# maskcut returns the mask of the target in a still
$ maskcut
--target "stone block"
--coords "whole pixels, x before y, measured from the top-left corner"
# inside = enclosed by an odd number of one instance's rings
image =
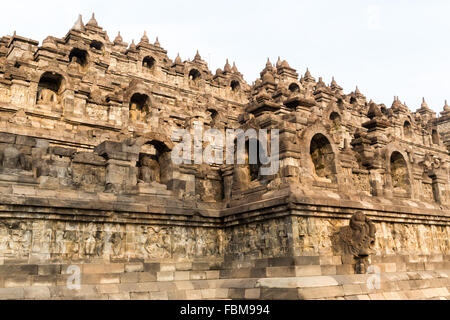
[[[345,296],[346,295],[359,295],[363,294],[362,289],[361,291],[361,286],[357,284],[344,284],[343,287]]]
[[[173,281],[174,279],[174,272],[157,272],[157,281]]]
[[[177,281],[181,281],[190,280],[190,272],[188,271],[178,271],[174,272],[174,280]]]
[[[155,272],[139,272],[139,282],[150,282],[157,281],[157,273]]]
[[[49,288],[47,287],[27,287],[29,288],[24,288],[24,298],[27,299],[42,299],[40,300],[48,299],[51,297]]]
[[[202,298],[202,291],[200,290],[186,290],[185,295],[186,293],[186,300],[201,300]]]
[[[260,298],[264,300],[298,300],[299,296],[298,289],[288,288],[289,289],[267,288],[261,288],[260,293]],[[244,293],[244,297],[245,299],[245,295]]]
[[[150,299],[153,300],[168,300],[168,296],[167,292],[150,292]]]
[[[300,266],[296,266],[295,269],[295,276],[299,277],[310,276],[318,276],[322,274],[321,267],[320,265],[302,265]]]
[[[130,264],[125,264],[124,269],[125,272],[128,273],[136,272],[140,272],[144,271],[144,267],[143,263],[128,263]]]
[[[260,299],[261,293],[261,289],[259,288],[252,288],[248,289],[245,289],[245,299],[255,300]]]
[[[6,300],[6,299],[10,300],[19,299],[24,299],[24,289],[22,288],[0,288],[0,299],[2,300]]]
[[[322,287],[308,288],[304,288],[298,289],[298,291],[300,299],[324,299],[336,297],[340,296],[344,296],[344,290],[342,286],[332,286],[330,287]]]
[[[130,294],[130,299],[133,300],[150,300],[150,293],[146,292],[133,292],[131,293]]]
[[[138,272],[127,272],[129,273],[124,273],[120,275],[120,283],[135,283],[139,282],[139,277],[140,273]]]
[[[44,275],[42,276],[50,275],[54,275],[61,274],[61,265],[39,265],[38,268],[38,275]]]

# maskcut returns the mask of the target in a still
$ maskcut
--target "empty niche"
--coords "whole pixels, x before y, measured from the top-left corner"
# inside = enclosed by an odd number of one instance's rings
[[[300,86],[299,88],[298,84],[294,83],[291,83],[289,86],[289,91],[292,93],[299,93],[300,91]]]
[[[93,49],[100,51],[103,49],[103,43],[99,41],[95,40],[93,40],[90,44],[90,48]]]
[[[240,89],[240,85],[239,81],[235,80],[232,80],[230,84],[231,90],[234,91],[238,91]]]
[[[439,135],[436,129],[433,129],[432,132],[432,143],[436,145],[439,145]]]
[[[311,140],[310,149],[310,155],[313,166],[314,173],[317,178],[326,182],[335,183],[337,182],[336,176],[335,157],[332,147],[328,139],[324,135],[320,134],[316,134]]]

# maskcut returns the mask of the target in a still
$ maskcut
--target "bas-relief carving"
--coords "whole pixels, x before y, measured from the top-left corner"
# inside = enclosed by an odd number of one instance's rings
[[[227,66],[213,75],[206,67],[201,70],[200,86],[189,87],[190,61],[171,61],[161,49],[152,67],[151,79],[146,73],[136,75],[136,62],[126,57],[140,50],[113,45],[105,38],[104,45],[105,55],[83,61],[73,55],[68,66],[55,52],[68,56],[72,45],[81,47],[94,38],[102,39],[101,27],[97,32],[87,33],[70,43],[64,43],[65,39],[56,40],[52,52],[48,52],[49,65],[41,64],[31,71],[27,63],[10,70],[1,54],[7,45],[25,51],[28,60],[41,53],[34,44],[20,49],[13,38],[0,38],[0,78],[0,95],[0,99],[11,111],[0,113],[1,130],[43,137],[53,143],[80,149],[92,148],[105,140],[120,142],[125,135],[140,135],[157,130],[169,137],[173,128],[184,128],[196,118],[219,128],[234,128],[259,127],[267,124],[297,133],[282,141],[284,162],[293,164],[298,172],[288,185],[309,190],[313,182],[336,182],[336,164],[347,160],[343,180],[354,184],[346,193],[362,192],[382,197],[384,185],[402,197],[410,197],[411,189],[424,201],[435,203],[436,170],[441,170],[449,158],[444,149],[430,143],[430,134],[420,135],[427,126],[434,125],[436,118],[424,102],[420,111],[414,114],[396,98],[391,108],[369,102],[358,90],[346,95],[334,81],[328,86],[320,79],[318,83],[308,71],[299,81],[295,70],[287,66],[286,60],[275,65],[269,62],[253,86],[247,85],[235,67]],[[10,256],[27,256],[27,252],[44,257],[52,256],[63,259],[102,258],[191,259],[198,256],[234,255],[239,258],[280,256],[299,253],[290,251],[298,247],[301,254],[333,254],[333,235],[342,227],[343,244],[348,252],[360,255],[366,245],[360,231],[371,227],[369,221],[360,221],[356,215],[349,223],[342,219],[298,218],[298,238],[294,239],[290,224],[281,218],[218,230],[210,228],[88,224],[41,222],[32,225],[9,222],[0,227],[0,249]],[[233,173],[225,183],[223,175],[202,174],[200,166],[188,168],[196,173],[182,174],[173,168],[167,153],[163,159],[150,155],[139,158],[139,153],[119,150],[101,156],[89,150],[89,155],[77,162],[73,154],[59,156],[46,149],[5,142],[0,145],[0,166],[4,174],[35,175],[41,187],[57,192],[62,189],[79,191],[78,198],[83,199],[83,192],[93,193],[107,191],[121,195],[134,187],[158,186],[168,182],[180,189],[178,200],[190,200],[194,202],[219,202],[235,197],[245,201],[246,194],[242,192],[260,186],[258,165],[237,165],[228,171]],[[399,252],[448,252],[448,227],[376,222],[375,247],[377,254],[395,254]],[[320,124],[333,144],[318,140],[305,154],[299,155],[298,147],[310,143],[301,134]],[[58,74],[64,86],[63,90],[43,86],[28,75],[44,73]],[[408,152],[407,166],[399,159],[394,159],[388,172],[383,166],[388,148],[385,144],[393,144],[401,153]],[[280,170],[279,179],[270,181],[271,191],[283,188],[282,178],[292,178],[292,170]],[[410,117],[410,142],[399,142],[403,137],[401,122]],[[441,198],[450,199],[449,181],[439,177]],[[45,116],[46,111],[53,111],[63,104],[68,116],[54,118]],[[423,165],[424,179],[408,176],[412,165]],[[230,75],[239,82],[238,95],[230,88]],[[356,140],[351,151],[342,140],[353,136]],[[351,172],[351,161],[359,163],[362,173]],[[339,108],[339,117],[329,118],[330,107]],[[145,100],[132,100],[128,94],[138,92]],[[423,162],[419,162],[412,148],[425,155]],[[128,125],[110,129],[105,123],[114,123]],[[314,164],[310,168],[302,162],[306,157]],[[326,192],[328,184],[313,184]],[[24,80],[32,84],[28,87],[16,84]],[[297,83],[297,89],[289,91],[288,84]],[[446,128],[441,137],[448,133],[447,121],[440,128]],[[141,78],[130,83],[130,76]],[[214,117],[210,107],[218,110]]]

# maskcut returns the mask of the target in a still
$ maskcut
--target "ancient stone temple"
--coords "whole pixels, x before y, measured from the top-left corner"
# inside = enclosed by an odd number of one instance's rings
[[[41,43],[16,34],[0,37],[0,299],[76,298],[91,299],[429,299],[450,297],[450,154],[450,107],[446,104],[439,118],[425,102],[413,113],[397,96],[389,107],[366,98],[358,89],[346,94],[333,78],[330,85],[306,71],[302,77],[285,61],[267,62],[258,79],[250,86],[235,65],[228,62],[213,74],[198,52],[192,60],[171,60],[157,39],[153,44],[145,32],[139,42],[125,43],[119,33],[112,42],[93,16],[85,25],[80,17],[64,38],[48,37]],[[279,130],[279,149],[269,157],[279,157],[279,169],[272,175],[261,175],[265,163],[197,163],[192,159],[176,164],[172,156],[178,142],[172,135],[177,128],[194,135],[196,123],[207,129]]]

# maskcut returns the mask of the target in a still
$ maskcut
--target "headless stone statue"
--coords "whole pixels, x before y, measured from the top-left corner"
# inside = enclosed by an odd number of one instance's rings
[[[133,122],[134,121],[138,120],[138,115],[139,111],[137,109],[137,105],[136,103],[132,103],[130,109],[129,114],[130,112],[130,118]]]
[[[52,90],[45,88],[43,88],[39,91],[38,96],[37,103],[40,104],[56,104],[57,100],[56,94]]]
[[[159,163],[155,160],[148,156],[143,156],[140,161],[141,162],[141,166],[139,169],[139,180],[144,183],[148,183],[155,182],[160,183],[160,167]]]

